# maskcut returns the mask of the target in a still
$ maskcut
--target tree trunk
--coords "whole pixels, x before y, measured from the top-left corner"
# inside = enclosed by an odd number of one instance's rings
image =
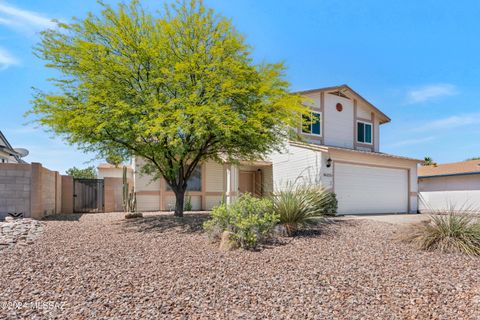
[[[184,204],[185,190],[181,189],[179,190],[174,190],[176,201],[175,207],[174,216],[181,217],[183,217],[184,208]]]

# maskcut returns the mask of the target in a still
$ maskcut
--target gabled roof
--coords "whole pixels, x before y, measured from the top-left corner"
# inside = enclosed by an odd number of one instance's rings
[[[391,121],[391,119],[371,103],[351,88],[347,85],[345,84],[341,84],[343,85],[328,87],[314,89],[295,92],[293,93],[300,94],[306,94],[319,92],[324,91],[337,91],[341,92],[344,91],[348,91],[352,94],[357,98],[370,107],[377,113],[380,115],[380,124],[387,123]]]
[[[419,178],[425,177],[446,176],[466,175],[471,174],[480,174],[480,160],[470,160],[466,161],[460,162],[435,165],[423,166],[418,169],[418,174]]]
[[[329,150],[346,151],[344,152],[358,153],[373,156],[377,156],[405,160],[414,161],[418,163],[422,162],[422,160],[401,156],[394,155],[378,152],[367,151],[350,149],[350,148],[335,147],[335,146],[320,145],[302,142],[290,141],[290,145],[311,150],[323,152],[328,152]]]

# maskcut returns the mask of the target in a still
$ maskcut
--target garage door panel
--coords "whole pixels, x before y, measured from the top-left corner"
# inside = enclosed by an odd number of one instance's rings
[[[351,164],[335,163],[335,190],[339,204],[338,212],[341,214],[395,213],[408,211],[408,171],[404,169],[395,169]]]

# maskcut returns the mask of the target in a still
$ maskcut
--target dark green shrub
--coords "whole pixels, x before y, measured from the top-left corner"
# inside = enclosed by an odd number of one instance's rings
[[[278,218],[273,210],[271,201],[267,199],[259,199],[254,197],[249,194],[244,194],[236,201],[230,205],[221,204],[213,209],[211,215],[211,219],[204,223],[204,228],[212,239],[218,240],[224,231],[228,231],[232,233],[232,240],[236,242],[239,247],[250,249],[256,248],[258,244],[262,242],[271,235],[273,229],[278,222]]]

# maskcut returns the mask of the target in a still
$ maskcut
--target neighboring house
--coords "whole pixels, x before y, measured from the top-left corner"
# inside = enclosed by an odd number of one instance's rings
[[[314,122],[298,129],[305,141],[287,143],[286,153],[270,154],[265,160],[252,163],[243,162],[238,165],[208,161],[200,166],[189,181],[187,194],[194,210],[209,210],[223,200],[229,202],[242,193],[249,192],[258,196],[266,195],[276,189],[284,188],[288,182],[312,183],[333,190],[337,195],[339,203],[338,214],[399,213],[416,213],[418,196],[417,167],[420,160],[380,153],[380,125],[390,122],[390,118],[346,85],[298,92],[308,98]],[[176,201],[174,195],[163,179],[156,180],[139,174],[142,159],[134,159],[133,163],[135,187],[138,209],[142,211],[172,210]]]
[[[123,164],[121,164],[117,166],[107,163],[102,163],[97,166],[98,175],[98,179],[104,179],[105,177],[122,178],[123,176]],[[127,178],[129,179],[133,179],[133,170],[131,166],[132,165],[127,165]]]
[[[467,161],[437,165],[423,166],[418,169],[420,198],[419,210],[422,212],[427,212],[431,210],[443,210],[452,208],[456,210],[465,209],[476,211],[480,211],[480,160],[471,160]]]
[[[20,157],[23,155],[17,150],[13,149],[12,147],[6,138],[0,130],[0,163],[25,163]]]

